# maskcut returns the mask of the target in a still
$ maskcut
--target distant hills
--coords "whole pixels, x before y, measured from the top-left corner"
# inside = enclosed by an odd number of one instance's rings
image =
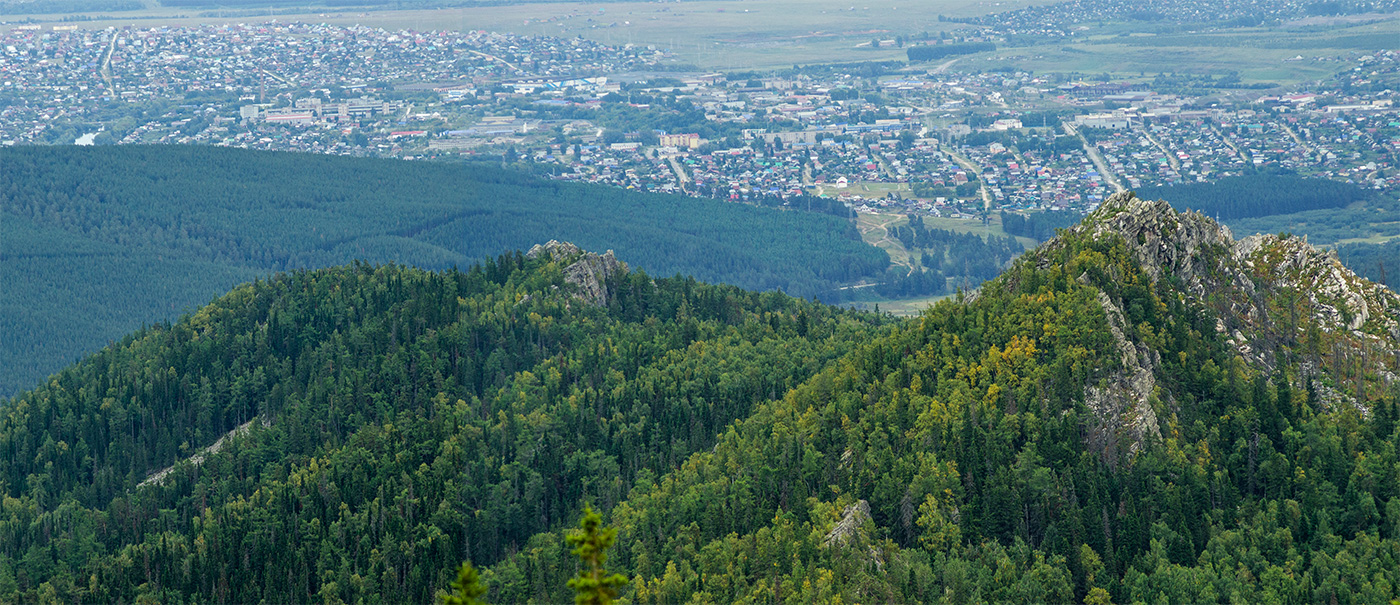
[[[863,243],[849,222],[827,215],[778,211],[732,203],[551,181],[493,167],[266,152],[199,146],[35,147],[0,149],[0,285],[0,396],[31,386],[69,362],[141,326],[173,318],[203,304],[238,283],[283,270],[341,265],[356,260],[374,263],[394,262],[430,269],[463,267],[506,250],[523,250],[552,239],[568,240],[594,250],[614,249],[623,260],[654,275],[683,274],[757,290],[779,289],[801,297],[817,296],[862,277],[881,274],[890,262],[885,252]]]
[[[1268,235],[1235,240],[1213,220],[1123,192],[980,288],[904,321],[683,278],[650,279],[608,257],[557,244],[447,272],[362,264],[288,273],[242,286],[173,324],[139,330],[0,408],[0,602],[428,602],[464,559],[477,564],[490,603],[563,603],[577,565],[562,535],[589,503],[619,532],[606,565],[629,579],[620,596],[637,604],[698,602],[1023,603],[1386,603],[1400,597],[1400,414],[1393,382],[1400,368],[1400,296],[1358,277],[1296,236]]]

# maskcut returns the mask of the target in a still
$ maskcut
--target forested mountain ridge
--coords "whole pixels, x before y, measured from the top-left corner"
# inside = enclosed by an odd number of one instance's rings
[[[32,386],[74,360],[146,324],[168,320],[204,304],[240,283],[278,271],[335,266],[358,260],[443,270],[558,238],[595,250],[613,249],[636,266],[658,276],[680,274],[755,290],[777,289],[801,297],[823,296],[840,286],[882,273],[890,263],[886,252],[864,243],[850,221],[824,214],[776,210],[726,202],[550,180],[491,166],[270,152],[203,146],[18,147],[0,149],[0,285],[0,397]]]
[[[1233,238],[1212,220],[1122,193],[973,293],[898,324],[770,294],[606,270],[604,307],[584,302],[575,263],[596,257],[558,246],[447,274],[368,265],[290,274],[244,286],[180,322],[143,331],[0,407],[0,600],[401,602],[428,600],[464,558],[480,566],[489,602],[567,603],[576,563],[562,537],[585,501],[604,511],[619,535],[607,565],[629,577],[621,598],[633,603],[720,602],[1184,602],[1377,603],[1400,597],[1400,464],[1394,393],[1397,299],[1292,237]],[[268,418],[198,465],[182,462],[158,485],[136,488],[141,480],[249,420]]]
[[[715,435],[762,400],[778,396],[882,329],[883,318],[809,303],[777,293],[755,293],[678,278],[657,280],[567,245],[550,244],[528,257],[515,253],[462,272],[433,273],[400,267],[364,265],[284,274],[238,288],[178,323],[145,329],[71,367],[0,407],[0,600],[130,601],[144,596],[162,601],[299,602],[330,599],[342,589],[349,601],[414,602],[429,601],[460,560],[492,561],[518,549],[532,535],[572,521],[583,499],[610,508],[637,478],[646,480],[714,443]],[[147,477],[211,444],[236,427],[256,419],[244,434],[198,463],[182,462],[160,480],[138,488]]]

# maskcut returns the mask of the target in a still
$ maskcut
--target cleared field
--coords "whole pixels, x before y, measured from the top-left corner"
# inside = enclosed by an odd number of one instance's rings
[[[1388,20],[1358,25],[1329,28],[1301,28],[1297,29],[1253,28],[1221,32],[1134,36],[1122,42],[1126,45],[1152,47],[1220,47],[1306,50],[1304,49],[1336,49],[1379,50],[1393,47],[1396,42],[1395,37],[1400,31],[1400,18],[1392,17]]]
[[[1173,46],[1153,47],[1114,43],[1016,48],[1001,50],[990,56],[969,58],[965,67],[986,69],[1008,66],[1039,72],[1077,72],[1087,74],[1109,73],[1116,79],[1150,78],[1159,73],[1221,74],[1237,71],[1245,82],[1295,83],[1323,79],[1335,73],[1341,65],[1336,60],[1352,51],[1320,48],[1308,50],[1213,46]],[[1306,57],[1300,61],[1286,61],[1300,55]]]
[[[926,309],[941,300],[956,296],[956,293],[938,296],[895,300],[867,301],[845,303],[853,308],[872,311],[877,309],[882,312],[888,312],[896,316],[906,317],[919,315]]]
[[[888,253],[893,264],[911,268],[910,254],[900,241],[892,236],[888,230],[892,227],[909,223],[908,219],[902,215],[896,214],[858,214],[857,219],[857,228],[866,243],[881,248]]]
[[[1400,236],[1390,236],[1377,234],[1366,237],[1345,238],[1337,240],[1333,245],[1356,244],[1354,243],[1369,244],[1380,244],[1392,241],[1400,238]]]
[[[1330,29],[1277,29],[1249,28],[1206,33],[1187,33],[1164,35],[1097,35],[1072,44],[1054,44],[1000,49],[996,52],[962,60],[965,67],[984,69],[1009,66],[1040,72],[1077,72],[1087,74],[1109,73],[1116,79],[1150,78],[1158,73],[1222,74],[1237,71],[1246,83],[1269,82],[1284,84],[1310,82],[1330,77],[1357,51],[1394,48],[1400,37],[1400,17],[1388,20]]]
[[[872,4],[852,4],[838,0],[706,0],[682,3],[633,2],[605,3],[562,2],[414,10],[318,10],[298,14],[260,15],[255,11],[220,12],[189,8],[157,8],[140,11],[83,15],[93,20],[67,23],[85,28],[294,21],[416,30],[479,30],[586,38],[610,44],[650,45],[673,52],[678,62],[709,70],[771,69],[803,64],[905,59],[905,51],[891,43],[872,49],[871,40],[891,41],[897,36],[956,29],[959,24],[938,21],[938,16],[968,17],[1046,3],[1052,0],[939,0],[909,3],[887,0]],[[1238,72],[1246,82],[1296,83],[1317,80],[1336,72],[1336,60],[1358,50],[1393,47],[1400,34],[1400,20],[1391,15],[1388,20],[1352,25],[1343,23],[1288,29],[1247,28],[1220,32],[1143,33],[1137,24],[1109,24],[1087,39],[1069,44],[1062,41],[1027,47],[1010,47],[957,59],[960,69],[986,69],[1009,66],[1039,72],[1108,73],[1119,79],[1164,72],[1215,73]],[[57,22],[61,15],[9,15],[8,21]]]
[[[910,254],[899,240],[889,235],[889,229],[898,226],[908,224],[908,218],[902,214],[890,213],[870,213],[857,215],[857,227],[865,242],[883,249],[889,254],[894,264],[910,267]],[[988,234],[1005,238],[1008,234],[1001,228],[999,215],[993,215],[989,224],[983,225],[980,220],[924,216],[923,221],[927,228],[974,234],[985,238]],[[1039,243],[1032,238],[1016,236],[1016,240],[1029,250]]]
[[[857,193],[867,196],[883,197],[888,194],[893,193],[907,197],[912,197],[912,191],[909,186],[905,183],[863,182],[857,182],[852,184],[843,191]]]
[[[206,23],[258,23],[273,20],[381,27],[393,30],[478,30],[571,37],[578,36],[610,44],[645,44],[673,50],[680,60],[707,69],[756,69],[786,67],[796,64],[905,59],[905,51],[890,44],[878,49],[868,48],[870,40],[952,29],[958,24],[938,22],[938,15],[966,17],[1049,3],[1049,0],[946,0],[852,4],[843,0],[730,0],[675,3],[640,2],[598,3],[543,3],[423,10],[327,10],[274,16],[239,13],[235,16],[198,16],[198,9],[154,9],[114,14],[92,14],[93,20],[72,23],[84,28],[136,26],[187,25]],[[31,18],[40,22],[60,20],[58,15],[7,15],[10,22]]]
[[[911,189],[907,183],[866,182],[858,181],[850,184],[844,188],[838,188],[830,184],[816,185],[806,188],[810,194],[820,196],[834,195],[842,193],[856,194],[869,198],[882,198],[893,192],[898,196],[908,198],[914,197]]]

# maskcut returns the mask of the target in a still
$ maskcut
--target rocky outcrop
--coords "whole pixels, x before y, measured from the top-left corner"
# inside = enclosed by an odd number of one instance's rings
[[[1125,444],[1129,455],[1137,452],[1149,436],[1160,437],[1160,430],[1157,417],[1150,400],[1156,386],[1154,372],[1160,364],[1159,354],[1147,346],[1131,342],[1125,334],[1122,309],[1100,290],[1098,297],[1107,317],[1110,331],[1117,346],[1121,365],[1119,369],[1099,383],[1086,389],[1084,402],[1095,413],[1095,425],[1091,427],[1087,437],[1090,446],[1096,451],[1102,452],[1110,463],[1117,461],[1117,448],[1119,444]]]
[[[1299,295],[1298,306],[1311,311],[1311,318],[1319,322],[1324,329],[1358,331],[1369,326],[1395,338],[1400,337],[1400,325],[1396,318],[1400,308],[1400,297],[1387,288],[1358,276],[1344,266],[1331,250],[1319,250],[1309,245],[1305,237],[1270,235],[1256,235],[1242,239],[1235,247],[1235,256],[1256,275],[1276,289]]]
[[[884,558],[869,538],[863,532],[863,527],[872,520],[868,501],[861,499],[843,509],[841,518],[826,535],[823,541],[824,546],[830,548],[846,548],[858,553],[860,557],[880,570],[884,570]]]
[[[196,466],[202,464],[206,457],[216,454],[224,448],[230,441],[246,434],[251,430],[254,423],[260,420],[263,427],[267,428],[271,426],[270,418],[260,416],[233,429],[208,446],[202,449],[186,460],[189,465]],[[176,467],[172,465],[150,475],[136,487],[140,488],[150,485],[162,485],[167,477],[174,471]]]
[[[1343,406],[1355,407],[1363,414],[1369,413],[1370,407],[1365,400],[1397,380],[1400,361],[1400,296],[1388,288],[1360,277],[1345,267],[1331,250],[1319,250],[1308,244],[1306,238],[1286,235],[1255,235],[1240,241],[1235,250],[1236,256],[1261,286],[1273,294],[1277,322],[1267,334],[1279,342],[1302,341],[1309,354],[1296,370],[1300,385],[1302,377],[1325,378],[1312,383],[1316,400],[1324,410],[1335,410]],[[1329,368],[1345,367],[1350,379],[1326,376]],[[1367,375],[1375,377],[1373,386],[1367,386]]]
[[[1122,238],[1142,271],[1153,283],[1171,274],[1185,291],[1183,295],[1196,300],[1207,299],[1207,293],[1224,289],[1240,292],[1246,302],[1254,297],[1253,284],[1247,277],[1220,271],[1222,263],[1235,243],[1228,229],[1197,213],[1177,213],[1167,202],[1138,199],[1129,191],[1112,195],[1069,234],[1094,238]],[[1111,465],[1123,454],[1131,455],[1140,450],[1149,438],[1160,437],[1160,428],[1152,397],[1157,391],[1156,373],[1160,366],[1160,353],[1145,344],[1134,340],[1124,315],[1122,303],[1101,289],[1097,295],[1116,349],[1117,367],[1085,389],[1085,402],[1095,416],[1085,438],[1090,449],[1101,453]],[[1256,313],[1254,305],[1231,300],[1244,317]],[[1067,244],[1063,237],[1048,242],[1043,250],[1049,252]],[[1036,262],[1043,267],[1051,263],[1052,254],[1040,253]],[[1086,274],[1079,281],[1100,288],[1105,284],[1090,284]]]
[[[1248,341],[1276,328],[1279,322],[1270,316],[1268,301],[1281,295],[1288,297],[1286,312],[1301,311],[1328,331],[1362,331],[1387,334],[1392,340],[1400,339],[1400,298],[1391,290],[1357,276],[1339,261],[1334,252],[1316,249],[1303,237],[1284,235],[1255,235],[1236,241],[1227,228],[1196,212],[1176,212],[1167,202],[1138,199],[1130,191],[1113,195],[1076,230],[1090,229],[1095,236],[1119,235],[1131,246],[1141,267],[1155,281],[1168,273],[1178,280],[1192,299],[1215,302],[1221,323],[1217,330],[1228,335],[1238,347],[1253,349]],[[1269,362],[1260,351],[1242,351],[1248,360]]]
[[[615,275],[628,273],[627,264],[616,259],[612,249],[601,255],[585,251],[571,243],[552,240],[545,244],[533,246],[526,256],[533,259],[545,256],[562,265],[566,282],[575,287],[575,296],[588,303],[599,306],[606,306],[612,298],[607,283]]]
[[[824,545],[829,546],[837,545],[845,546],[856,536],[863,525],[871,519],[870,509],[867,500],[860,500],[844,509],[841,520],[828,532],[824,540]]]
[[[1120,236],[1130,245],[1145,273],[1155,281],[1169,273],[1186,282],[1192,294],[1203,295],[1213,269],[1218,267],[1219,257],[1231,249],[1235,243],[1229,229],[1198,213],[1192,212],[1178,213],[1165,201],[1151,201],[1138,198],[1131,192],[1122,192],[1111,196],[1074,231],[1089,230],[1096,238],[1111,234]],[[1240,288],[1253,289],[1245,278],[1232,284]]]
[[[1121,239],[1143,274],[1156,285],[1168,279],[1172,286],[1158,291],[1174,297],[1213,322],[1215,331],[1247,363],[1269,376],[1277,371],[1276,351],[1287,349],[1297,362],[1288,375],[1319,375],[1342,359],[1346,367],[1389,381],[1397,375],[1400,346],[1400,297],[1386,288],[1359,277],[1343,266],[1332,252],[1315,249],[1303,238],[1281,235],[1255,235],[1236,242],[1229,229],[1196,212],[1176,212],[1167,202],[1139,199],[1128,191],[1110,196],[1078,226],[1029,255],[1038,266],[1047,267],[1072,238]],[[1090,284],[1086,274],[1079,281],[1097,288],[1120,363],[1085,391],[1086,404],[1095,412],[1096,422],[1088,434],[1089,445],[1113,460],[1123,448],[1131,455],[1160,430],[1153,397],[1155,393],[1170,402],[1170,394],[1157,387],[1160,353],[1135,339],[1133,327],[1125,324],[1123,303],[1109,294],[1119,290],[1112,284]],[[1363,402],[1365,386],[1359,379],[1352,386],[1360,397],[1319,384],[1316,389],[1326,402]],[[1112,266],[1108,280],[1118,279]]]

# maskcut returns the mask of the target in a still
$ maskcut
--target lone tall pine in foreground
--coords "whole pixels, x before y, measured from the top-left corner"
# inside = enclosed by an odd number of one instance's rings
[[[173,326],[152,328],[85,360],[4,406],[0,424],[0,600],[267,602],[422,602],[447,586],[463,559],[481,568],[488,602],[568,602],[577,565],[563,538],[587,501],[619,532],[607,566],[631,579],[619,596],[634,603],[719,602],[1389,602],[1400,587],[1400,466],[1395,449],[1399,299],[1294,237],[1266,236],[1238,240],[1203,216],[1122,193],[975,293],[904,322],[683,279],[655,279],[560,243],[455,274],[363,265],[290,274],[242,287]]]

